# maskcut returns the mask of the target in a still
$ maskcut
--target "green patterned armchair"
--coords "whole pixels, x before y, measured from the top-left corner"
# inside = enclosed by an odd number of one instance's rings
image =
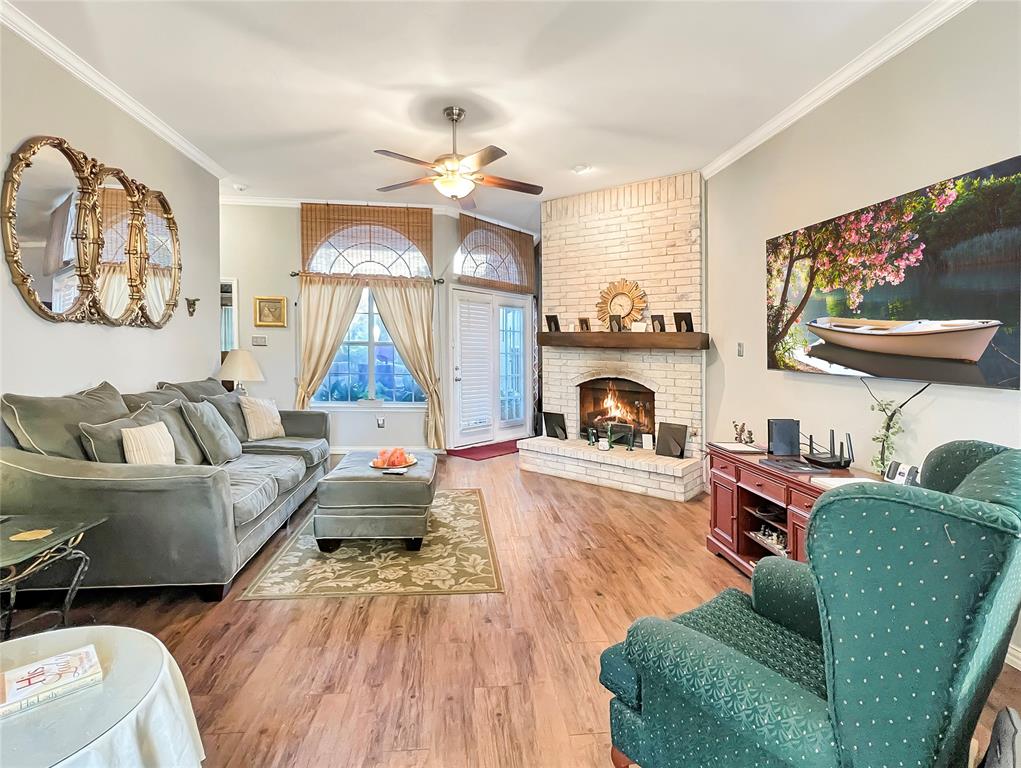
[[[625,641],[603,652],[600,682],[614,694],[610,707],[614,765],[637,763],[643,768],[781,768],[965,768],[972,731],[1004,660],[1021,599],[1021,450],[963,440],[935,448],[923,465],[920,488],[876,483],[848,485],[821,495],[814,508],[808,533],[808,565],[777,558],[763,558],[753,575],[751,596],[733,589],[674,619],[642,618],[630,627]]]

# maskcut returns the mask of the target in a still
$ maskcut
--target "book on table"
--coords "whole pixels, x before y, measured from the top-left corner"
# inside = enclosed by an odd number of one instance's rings
[[[86,646],[4,671],[2,695],[0,702],[0,717],[6,717],[102,682],[103,674],[94,645]]]

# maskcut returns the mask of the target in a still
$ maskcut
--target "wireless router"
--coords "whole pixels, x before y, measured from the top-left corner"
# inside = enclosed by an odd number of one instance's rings
[[[829,431],[829,451],[817,452],[813,435],[809,435],[809,452],[803,455],[804,460],[815,466],[827,469],[845,469],[851,466],[854,456],[850,433],[845,433],[847,452],[845,457],[845,445],[843,441],[839,444],[839,453],[836,452],[834,429]]]

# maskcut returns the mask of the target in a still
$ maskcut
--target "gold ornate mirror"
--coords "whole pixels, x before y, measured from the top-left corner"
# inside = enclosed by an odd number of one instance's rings
[[[5,176],[0,204],[4,247],[13,280],[26,301],[37,314],[50,321],[84,321],[90,319],[93,284],[90,272],[89,245],[91,241],[92,193],[91,177],[96,163],[58,137],[37,137],[24,143],[13,155]]]
[[[102,166],[96,172],[95,228],[99,236],[96,246],[95,279],[95,303],[99,316],[106,322],[113,325],[133,324],[142,297],[139,256],[142,221],[141,197],[136,185],[119,169]]]
[[[162,192],[140,188],[142,195],[143,222],[141,243],[142,289],[141,313],[146,324],[158,328],[166,324],[176,308],[180,289],[180,253],[176,222],[169,204]]]

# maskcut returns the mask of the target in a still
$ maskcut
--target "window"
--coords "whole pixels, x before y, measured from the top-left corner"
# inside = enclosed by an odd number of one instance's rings
[[[522,421],[524,417],[524,309],[518,306],[500,306],[499,311],[499,321],[500,347],[499,358],[500,420],[505,423]]]
[[[455,257],[455,272],[460,275],[509,284],[521,284],[521,278],[511,243],[499,233],[491,230],[476,229],[471,231],[462,243]]]
[[[388,227],[372,224],[356,224],[339,230],[330,235],[316,250],[309,264],[309,271],[322,273],[347,274],[387,275],[409,277],[426,277],[430,275],[429,265],[421,252],[409,239],[399,232]]]
[[[345,338],[313,401],[323,403],[339,403],[370,399],[391,403],[422,403],[426,400],[424,393],[406,367],[376,311],[371,292],[365,288],[356,314]]]

